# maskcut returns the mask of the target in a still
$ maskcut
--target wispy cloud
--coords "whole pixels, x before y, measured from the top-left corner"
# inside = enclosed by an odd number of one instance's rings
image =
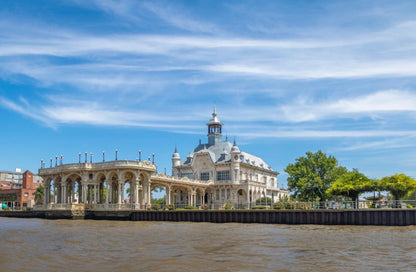
[[[356,116],[373,116],[391,113],[416,112],[416,93],[412,92],[397,90],[385,90],[361,96],[349,98],[340,98],[339,100],[331,101],[310,101],[299,99],[297,104],[283,106],[282,110],[286,119],[295,122],[316,121],[326,119],[348,118],[352,118]]]

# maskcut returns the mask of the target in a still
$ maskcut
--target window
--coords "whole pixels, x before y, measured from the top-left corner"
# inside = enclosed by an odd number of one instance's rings
[[[224,200],[225,196],[225,189],[221,189],[221,199]]]
[[[230,171],[220,171],[218,172],[217,173],[217,179],[218,181],[225,180],[230,180]]]
[[[263,183],[267,184],[266,183],[267,181],[267,177],[265,175],[263,178]]]
[[[209,172],[202,172],[204,173],[200,173],[200,180],[206,181],[209,180]]]

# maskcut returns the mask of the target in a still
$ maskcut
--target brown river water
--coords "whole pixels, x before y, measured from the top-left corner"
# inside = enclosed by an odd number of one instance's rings
[[[244,224],[231,223],[225,224],[200,223],[155,222],[105,221],[81,220],[55,220],[0,218],[0,271],[100,271],[290,271],[416,271],[416,227],[333,226]]]

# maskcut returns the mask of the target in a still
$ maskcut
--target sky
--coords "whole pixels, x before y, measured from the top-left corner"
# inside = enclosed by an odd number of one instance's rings
[[[137,159],[140,149],[145,160],[154,153],[158,171],[171,170],[171,157],[176,145],[183,160],[201,140],[207,143],[206,126],[215,105],[219,117],[224,124],[223,133],[231,141],[236,140],[240,149],[261,157],[279,173],[279,187],[287,187],[285,167],[307,152],[322,151],[337,158],[340,164],[350,169],[356,168],[372,179],[400,173],[416,177],[416,1],[404,1],[147,1],[79,0],[23,1],[3,0],[0,4],[0,118],[1,122],[0,145],[0,170],[28,169],[36,173],[42,158],[49,167],[49,159],[63,154],[65,163],[78,162],[78,153],[93,153],[93,161],[102,161],[102,151],[106,152],[106,160],[113,160],[117,149],[119,159]]]

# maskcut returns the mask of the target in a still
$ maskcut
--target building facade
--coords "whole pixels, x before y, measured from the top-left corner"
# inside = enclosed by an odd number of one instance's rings
[[[222,140],[222,125],[214,109],[211,120],[207,123],[208,131],[208,143],[200,143],[182,162],[176,147],[172,159],[172,176],[157,173],[155,164],[149,160],[145,161],[137,160],[123,160],[105,161],[92,163],[92,155],[89,163],[85,153],[85,162],[81,162],[81,153],[78,163],[62,164],[62,160],[53,167],[46,168],[43,163],[38,175],[44,179],[45,187],[45,208],[51,209],[62,208],[70,208],[74,205],[82,206],[91,209],[117,209],[126,208],[145,209],[151,206],[151,192],[154,187],[162,187],[166,191],[166,205],[174,205],[178,207],[207,205],[213,208],[222,208],[228,203],[235,207],[249,207],[256,204],[257,200],[267,197],[269,202],[276,202],[289,194],[287,190],[278,189],[277,177],[278,173],[274,170],[260,158],[240,150],[234,140],[234,144]]]
[[[277,177],[278,172],[273,170],[268,164],[264,162],[261,158],[240,150],[235,140],[233,144],[227,140],[222,141],[222,129],[223,125],[219,119],[214,107],[212,117],[207,124],[208,134],[208,139],[207,143],[199,143],[191,153],[182,161],[176,147],[172,159],[172,174],[176,177],[186,177],[192,179],[198,179],[204,181],[210,181],[210,185],[208,188],[210,203],[220,206],[227,202],[235,206],[240,206],[255,205],[257,200],[262,199],[264,203],[268,197],[273,203],[285,197],[289,197],[289,192],[278,187]]]
[[[1,186],[0,189],[0,203],[5,204],[12,209],[19,209],[30,208],[34,206],[35,202],[35,196],[36,188],[42,184],[41,179],[28,170],[22,173],[20,172],[22,171],[10,172],[3,171],[2,181],[0,181]],[[5,176],[9,178],[7,180],[3,180]],[[9,181],[12,179],[14,181]]]

